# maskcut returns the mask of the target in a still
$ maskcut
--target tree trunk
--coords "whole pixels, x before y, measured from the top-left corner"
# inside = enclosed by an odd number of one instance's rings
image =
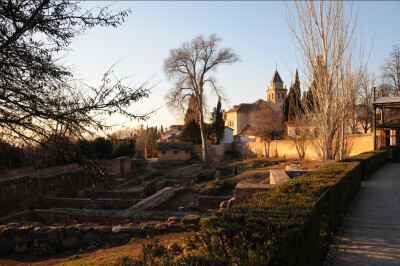
[[[266,142],[263,138],[264,149],[264,153],[265,157],[268,157],[267,153]]]
[[[203,162],[203,169],[208,169],[209,167],[209,161],[207,145],[207,133],[204,122],[204,117],[202,108],[201,107],[200,114],[200,125],[202,142],[202,146]]]

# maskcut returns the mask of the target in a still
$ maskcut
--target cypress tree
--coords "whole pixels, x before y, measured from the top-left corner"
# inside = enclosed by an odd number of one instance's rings
[[[300,82],[298,74],[298,70],[296,70],[295,82],[291,85],[288,95],[285,99],[283,104],[282,107],[282,121],[284,122],[293,121],[294,119],[301,110],[301,106],[300,97],[301,93],[300,88]]]
[[[219,98],[218,102],[216,107],[214,107],[211,117],[212,127],[212,135],[214,139],[217,144],[220,144],[221,140],[223,139],[224,135],[225,122],[223,116],[223,111],[221,108],[221,99]]]

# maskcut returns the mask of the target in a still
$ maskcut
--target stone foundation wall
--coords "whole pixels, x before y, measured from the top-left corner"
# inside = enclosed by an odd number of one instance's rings
[[[61,194],[74,192],[89,185],[87,176],[82,172],[72,172],[70,173],[66,173],[54,175],[40,176],[35,173],[28,175],[14,177],[2,178],[0,180],[0,216],[20,208],[32,207],[36,207],[44,198],[55,197],[59,196]]]
[[[216,210],[220,208],[220,204],[224,201],[226,201],[230,199],[232,197],[226,196],[197,196],[197,209],[201,212],[206,212],[209,210]]]
[[[0,225],[0,255],[8,255],[13,252],[20,253],[34,252],[35,254],[46,255],[52,255],[63,250],[75,250],[82,249],[93,250],[104,246],[125,244],[133,237],[142,237],[170,232],[182,232],[189,228],[199,227],[200,215],[186,215],[182,219],[175,216],[169,217],[168,220],[161,222],[143,222],[139,224],[130,223],[123,226],[101,226],[92,223],[71,225],[57,225],[47,226],[37,222],[28,224],[12,223],[5,225]],[[122,220],[120,224],[124,224]]]

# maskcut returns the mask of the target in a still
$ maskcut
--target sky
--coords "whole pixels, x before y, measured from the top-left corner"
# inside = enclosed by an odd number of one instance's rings
[[[293,81],[296,68],[301,68],[301,63],[286,18],[287,7],[292,7],[293,2],[267,1],[158,1],[127,1],[115,2],[93,1],[83,3],[83,7],[105,6],[111,4],[111,10],[118,11],[130,8],[132,12],[124,23],[116,28],[95,28],[74,39],[70,47],[71,51],[65,59],[67,64],[73,68],[76,77],[91,85],[98,85],[104,73],[113,65],[117,76],[126,77],[137,86],[145,82],[153,88],[149,97],[133,104],[128,110],[133,113],[142,114],[156,110],[147,121],[131,121],[117,115],[108,119],[111,124],[119,124],[113,129],[120,129],[126,127],[136,127],[140,124],[159,127],[182,123],[183,119],[166,108],[164,98],[172,84],[163,73],[163,61],[168,57],[170,49],[178,48],[182,43],[191,41],[198,34],[206,35],[215,34],[222,38],[220,47],[231,47],[240,58],[240,62],[227,66],[220,67],[214,75],[218,81],[218,85],[224,89],[226,99],[221,106],[226,110],[239,103],[252,103],[259,99],[267,99],[266,90],[276,68],[288,89]],[[381,65],[391,52],[393,45],[400,44],[400,32],[398,28],[400,24],[400,1],[367,1],[354,3],[358,11],[358,28],[357,37],[367,51],[370,51],[369,70],[378,72]],[[209,94],[208,104],[211,108],[217,105],[216,94]]]

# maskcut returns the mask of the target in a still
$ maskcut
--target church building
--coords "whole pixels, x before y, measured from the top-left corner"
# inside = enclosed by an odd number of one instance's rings
[[[225,126],[229,127],[233,129],[233,134],[235,135],[243,133],[247,129],[251,127],[252,116],[253,112],[259,110],[270,103],[275,110],[281,110],[284,100],[287,95],[287,90],[284,86],[283,82],[277,70],[276,71],[268,87],[267,92],[267,101],[260,99],[252,103],[242,103],[238,105],[233,106],[230,110],[226,112],[226,117]]]

